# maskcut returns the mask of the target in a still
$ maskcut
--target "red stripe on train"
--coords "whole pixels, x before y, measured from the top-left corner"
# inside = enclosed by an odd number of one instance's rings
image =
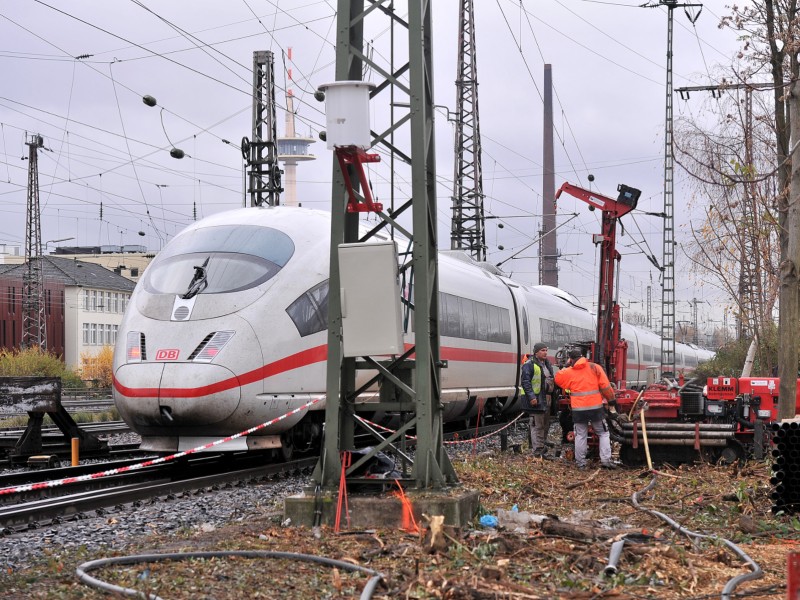
[[[232,377],[212,384],[191,388],[137,388],[127,387],[114,378],[113,385],[118,392],[126,397],[195,398],[217,393],[256,382],[295,369],[327,360],[327,345],[321,345],[286,357],[236,377]],[[444,347],[440,351],[440,358],[453,361],[495,363],[516,363],[516,354],[509,352],[491,351]]]

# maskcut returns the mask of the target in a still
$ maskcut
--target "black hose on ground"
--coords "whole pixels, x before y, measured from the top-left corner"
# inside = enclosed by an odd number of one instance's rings
[[[757,579],[763,576],[763,572],[760,566],[740,548],[730,540],[713,535],[700,534],[687,529],[665,514],[642,506],[638,502],[638,497],[654,487],[659,474],[655,474],[653,478],[646,487],[632,495],[632,503],[638,509],[653,515],[659,518],[668,524],[676,531],[684,534],[691,538],[702,539],[720,540],[738,556],[748,564],[753,572],[741,574],[729,580],[724,587],[721,596],[721,600],[729,600],[735,588],[742,582],[753,579]]]
[[[126,588],[102,581],[89,575],[90,571],[115,565],[127,565],[172,560],[238,557],[245,558],[272,558],[303,561],[321,564],[326,566],[335,567],[348,571],[365,573],[372,576],[364,587],[359,600],[370,600],[379,582],[384,579],[383,575],[376,571],[350,563],[324,557],[303,554],[271,551],[209,551],[205,552],[175,553],[136,555],[92,560],[77,566],[76,573],[79,580],[85,584],[107,592],[139,597],[149,600],[162,600],[159,596],[138,591],[130,588]]]

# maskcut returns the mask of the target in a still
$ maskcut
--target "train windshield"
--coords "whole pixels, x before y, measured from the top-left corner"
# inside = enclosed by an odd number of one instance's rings
[[[168,294],[201,294],[235,292],[257,286],[275,276],[293,255],[295,248],[291,238],[283,232],[270,228],[242,225],[201,228],[181,235],[173,240],[154,260],[147,271],[143,283],[148,292]],[[198,285],[198,274],[202,270],[202,285]]]

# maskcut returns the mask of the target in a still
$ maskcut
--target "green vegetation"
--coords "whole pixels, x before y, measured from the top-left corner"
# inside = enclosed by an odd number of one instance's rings
[[[740,340],[732,341],[720,348],[713,359],[699,366],[695,373],[703,378],[715,376],[740,377],[751,342],[751,338],[745,338]],[[761,377],[771,376],[773,368],[777,365],[778,350],[777,345],[777,328],[774,323],[762,333],[762,337],[756,350],[753,361],[752,376]]]
[[[0,376],[9,377],[60,377],[62,381],[62,388],[84,388],[85,386],[79,375],[67,368],[60,357],[50,352],[43,352],[38,346],[25,349],[0,350]]]

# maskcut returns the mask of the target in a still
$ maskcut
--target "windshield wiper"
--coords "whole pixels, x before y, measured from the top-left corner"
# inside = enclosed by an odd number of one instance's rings
[[[208,287],[207,277],[207,273],[206,269],[209,262],[210,257],[207,257],[201,266],[194,266],[195,271],[192,279],[185,294],[180,297],[186,299],[190,299]]]

